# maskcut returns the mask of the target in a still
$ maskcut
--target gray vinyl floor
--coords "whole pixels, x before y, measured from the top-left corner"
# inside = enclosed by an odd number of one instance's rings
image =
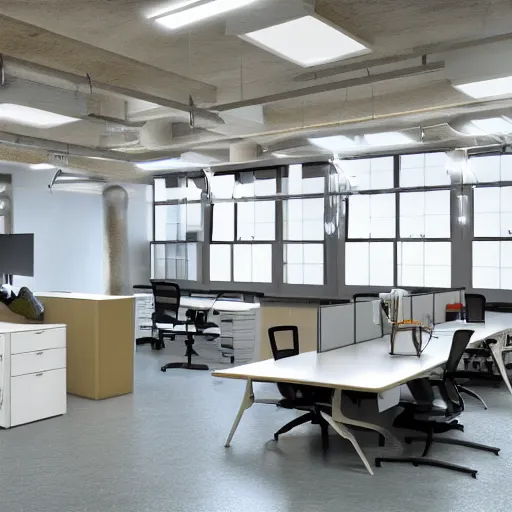
[[[314,512],[318,511],[397,512],[481,512],[509,510],[512,467],[512,398],[504,389],[478,388],[490,404],[488,412],[469,398],[463,419],[466,429],[463,438],[499,445],[502,449],[501,457],[460,447],[436,446],[431,455],[479,469],[478,479],[434,468],[417,468],[407,465],[387,465],[375,470],[375,477],[369,476],[349,444],[332,434],[329,455],[323,458],[317,427],[305,426],[282,437],[278,444],[272,441],[273,432],[293,417],[294,413],[265,405],[256,405],[245,414],[231,448],[225,449],[223,444],[240,402],[244,386],[242,382],[213,379],[209,374],[174,370],[164,374],[159,371],[159,365],[172,359],[171,347],[160,353],[152,353],[149,347],[141,347],[136,356],[136,391],[133,395],[97,402],[70,397],[67,416],[0,432],[0,512],[242,512]],[[381,453],[396,454],[396,449],[377,448],[374,435],[356,433],[370,460]]]

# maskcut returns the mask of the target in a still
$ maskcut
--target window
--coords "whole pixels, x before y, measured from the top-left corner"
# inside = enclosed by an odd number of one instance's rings
[[[437,287],[442,288],[451,286],[451,242],[427,242],[415,241],[413,242],[398,242],[397,252],[398,286],[429,287]]]
[[[437,153],[433,153],[406,155],[400,156],[400,187],[426,187],[433,186],[450,185],[450,177],[447,172],[447,164],[448,156],[442,151]]]
[[[396,211],[395,194],[378,194],[372,195],[364,194],[349,196],[348,209],[348,239],[394,238],[396,234]]]
[[[263,170],[265,171],[245,172],[238,175],[224,175],[214,176],[212,180],[212,193],[214,197],[224,199],[235,197],[244,200],[214,204],[212,210],[212,242],[210,248],[210,281],[272,283],[272,245],[268,243],[276,240],[276,202],[264,200],[248,201],[244,198],[272,196],[276,194],[277,186],[277,174],[275,170]]]
[[[345,248],[345,284],[349,285],[368,286],[393,286],[394,280],[394,269],[393,242],[347,242]]]
[[[497,237],[504,238],[512,236],[512,187],[483,187],[474,189],[474,237]]]
[[[450,190],[441,190],[439,191],[413,192],[400,193],[400,238],[445,238],[449,239],[451,234],[450,223]]]
[[[379,158],[373,158],[349,160],[345,160],[341,162],[341,166],[344,171],[350,178],[351,183],[359,190],[384,190],[393,188],[394,184],[394,157],[381,157]]]
[[[300,164],[296,165],[290,165],[284,173],[282,187],[283,193],[287,195],[302,195],[323,194],[325,189],[326,171],[326,166],[318,166],[312,165],[308,166]]]
[[[272,283],[272,246],[268,244],[262,244],[256,245],[245,244],[234,246],[234,282],[247,282]]]
[[[153,279],[185,280],[194,281],[198,280],[197,271],[197,252],[198,254],[197,244],[189,244],[182,243],[178,244],[152,244],[152,269],[151,274]]]
[[[474,288],[487,289],[503,289],[512,290],[512,241],[473,241],[473,260],[472,285]]]
[[[289,284],[312,285],[324,285],[324,248],[323,244],[284,244],[284,281]]]
[[[325,207],[324,198],[302,199],[294,199],[283,201],[284,239],[290,241],[323,241],[325,237],[324,214]]]
[[[155,178],[154,183],[154,233],[151,260],[152,264],[151,273],[152,278],[197,281],[200,262],[198,256],[204,235],[202,198],[206,187],[205,178],[181,177],[172,175],[164,178]]]
[[[505,181],[512,181],[512,155],[489,155],[487,156],[477,156],[469,159],[469,166],[474,176],[469,176],[469,183],[474,181],[482,183]]]
[[[12,212],[11,203],[11,175],[0,175],[0,234],[6,234],[10,233],[11,229],[11,210]]]
[[[155,241],[175,241],[198,240],[202,234],[203,230],[202,211],[202,203],[195,203],[192,204],[159,205],[155,206]]]

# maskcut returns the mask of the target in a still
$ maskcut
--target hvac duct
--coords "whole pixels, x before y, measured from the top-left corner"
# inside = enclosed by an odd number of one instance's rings
[[[234,163],[238,163],[247,161],[256,160],[260,156],[261,152],[259,145],[255,143],[249,142],[238,142],[230,145],[230,162]]]
[[[127,224],[128,194],[125,189],[119,186],[112,186],[105,189],[103,193],[104,217],[104,240],[105,262],[105,293],[112,295],[121,295],[129,293],[128,287],[128,228]]]

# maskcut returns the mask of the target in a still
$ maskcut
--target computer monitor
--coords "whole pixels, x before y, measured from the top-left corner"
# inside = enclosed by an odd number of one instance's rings
[[[33,277],[34,273],[34,234],[2,234],[0,237],[0,274]]]

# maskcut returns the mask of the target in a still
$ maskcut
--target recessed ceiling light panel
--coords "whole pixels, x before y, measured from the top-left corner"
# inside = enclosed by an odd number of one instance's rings
[[[4,103],[0,105],[0,120],[14,122],[23,125],[41,128],[51,128],[68,124],[78,121],[79,119],[66,116],[52,112],[42,110],[22,105]]]
[[[463,84],[455,85],[455,88],[468,96],[477,99],[488,97],[507,95],[512,95],[512,76],[508,76],[502,78],[473,82]]]
[[[266,50],[303,67],[309,67],[332,62],[349,57],[370,52],[368,47],[317,17],[309,15],[297,19],[245,34],[240,37]]]
[[[357,145],[355,141],[345,136],[329,136],[327,137],[311,138],[307,140],[312,144],[325,150],[330,151],[334,153],[338,151],[355,148]]]
[[[364,134],[364,140],[368,145],[375,146],[392,146],[399,145],[410,144],[414,141],[409,137],[399,132],[380,132],[378,133]]]
[[[472,120],[471,123],[478,130],[470,129],[471,134],[475,135],[484,134],[505,134],[512,133],[512,124],[508,118],[504,117],[493,117],[495,118],[478,119]]]
[[[139,169],[147,171],[173,170],[177,169],[192,168],[198,168],[202,166],[199,164],[193,163],[182,160],[178,158],[171,159],[157,160],[152,161],[142,162],[136,164]]]
[[[173,30],[181,28],[206,19],[214,17],[239,8],[244,7],[255,2],[257,0],[212,0],[208,1],[203,1],[198,5],[193,5],[189,8],[174,10],[170,13],[156,18],[155,21],[166,28]],[[184,6],[188,5],[186,1]]]

